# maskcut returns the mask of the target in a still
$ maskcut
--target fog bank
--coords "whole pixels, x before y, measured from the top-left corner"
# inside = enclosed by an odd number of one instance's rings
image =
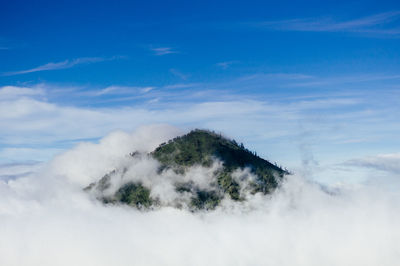
[[[97,144],[84,143],[57,157],[34,174],[0,181],[0,265],[209,265],[370,265],[397,265],[400,258],[400,204],[400,196],[398,192],[376,184],[344,185],[337,187],[323,187],[318,184],[307,181],[307,176],[292,175],[288,177],[278,190],[270,196],[257,195],[240,204],[227,201],[214,211],[194,213],[170,207],[165,207],[150,211],[139,211],[128,206],[104,205],[81,189],[106,173],[125,164],[128,153],[137,150],[148,153],[160,143],[182,133],[179,129],[168,126],[152,126],[142,128],[133,133],[115,132],[104,138]],[[138,172],[143,168],[140,164],[130,170]],[[159,193],[169,193],[167,189]]]

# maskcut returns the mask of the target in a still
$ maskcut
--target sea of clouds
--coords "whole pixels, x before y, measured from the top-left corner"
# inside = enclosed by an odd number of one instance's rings
[[[126,164],[128,154],[134,151],[149,152],[165,141],[183,133],[178,129],[168,126],[143,127],[132,133],[114,132],[104,138],[98,143],[82,143],[73,149],[58,156],[50,162],[31,171],[24,168],[14,178],[0,179],[0,265],[53,265],[205,265],[304,265],[308,266],[333,265],[397,265],[400,260],[400,193],[389,186],[380,186],[376,183],[352,184],[330,187],[308,181],[307,177],[295,174],[288,176],[275,193],[267,197],[259,195],[250,198],[245,203],[235,204],[226,203],[214,211],[193,213],[184,209],[165,207],[150,211],[141,211],[126,206],[104,205],[89,193],[84,192],[83,188],[99,179],[105,174]],[[143,178],[158,166],[146,161],[133,165],[129,170]],[[203,173],[199,170],[191,175],[201,183]],[[160,185],[157,194],[162,195],[172,191]]]

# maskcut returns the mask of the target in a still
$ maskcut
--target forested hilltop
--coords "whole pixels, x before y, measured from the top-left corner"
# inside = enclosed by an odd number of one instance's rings
[[[256,152],[249,151],[243,145],[214,132],[207,130],[196,129],[185,135],[173,139],[165,143],[160,144],[153,152],[145,155],[146,158],[158,161],[158,168],[156,173],[164,183],[165,178],[170,178],[176,194],[175,200],[166,204],[181,208],[186,207],[192,210],[210,210],[216,208],[224,198],[239,202],[244,201],[249,196],[257,193],[268,194],[273,192],[288,171],[257,156]],[[135,171],[128,170],[129,166],[124,169],[117,169],[107,174],[96,183],[91,184],[86,190],[101,192],[105,191],[111,187],[113,177],[121,179],[132,179],[134,180],[122,184],[115,192],[108,196],[101,194],[101,199],[106,203],[120,203],[127,204],[140,209],[145,209],[163,205],[163,195],[158,196],[152,193],[152,187],[146,186],[145,180],[135,180],[130,175],[135,175]],[[191,176],[191,172],[194,167],[204,169],[204,178],[209,183],[205,184]],[[130,155],[133,160],[139,158],[143,159],[144,155],[133,151]]]

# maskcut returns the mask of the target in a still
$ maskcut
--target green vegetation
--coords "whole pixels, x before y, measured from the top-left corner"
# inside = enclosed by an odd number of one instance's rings
[[[116,192],[115,197],[114,195],[116,201],[119,202],[123,203],[136,207],[140,209],[144,208],[148,208],[152,205],[153,201],[153,200],[150,196],[150,190],[142,185],[133,183],[128,183],[123,186]]]
[[[228,193],[232,200],[239,200],[240,198],[240,188],[239,184],[235,181],[234,180],[229,172],[224,172],[220,174],[219,174],[217,178],[218,184],[223,190],[226,193]]]
[[[193,181],[175,183],[175,190],[187,199],[189,198],[189,208],[193,210],[211,210],[216,208],[225,196],[235,201],[245,201],[245,194],[241,195],[243,189],[253,194],[258,193],[269,194],[276,188],[287,171],[261,158],[254,152],[249,151],[241,144],[210,131],[197,129],[183,136],[175,138],[162,144],[149,155],[160,162],[161,166],[158,172],[160,174],[167,169],[175,171],[178,175],[183,174],[192,166],[200,166],[208,168],[212,166],[214,159],[219,159],[222,163],[222,167],[213,173],[213,178],[207,190],[201,189],[195,185]],[[158,204],[158,200],[150,197],[150,189],[139,183],[128,183],[118,189],[114,196],[101,198],[104,203],[124,203],[142,210]],[[234,170],[248,167],[257,179],[244,183],[233,178]],[[88,186],[85,190],[90,190],[94,188],[101,192],[109,188],[111,177],[117,173],[115,170],[107,174],[96,183]],[[132,152],[130,156],[135,157],[141,155],[137,152]],[[177,202],[177,207],[182,206],[182,202]],[[118,172],[125,173],[127,169]]]
[[[278,184],[277,178],[281,178],[288,172],[256,155],[256,153],[244,148],[243,144],[237,144],[236,141],[225,138],[220,135],[210,131],[197,129],[192,131],[188,134],[180,137],[175,138],[167,143],[162,144],[152,153],[153,157],[160,161],[164,168],[172,168],[178,173],[183,173],[187,167],[195,165],[201,165],[205,167],[211,166],[213,157],[220,159],[223,162],[224,170],[218,177],[218,183],[222,189],[230,195],[233,200],[239,200],[239,186],[232,178],[230,173],[239,168],[249,167],[253,173],[257,175],[258,179],[253,185],[253,193],[262,192],[266,194],[271,192]]]
[[[191,207],[195,209],[210,210],[212,210],[216,208],[220,202],[222,198],[218,193],[214,191],[210,191],[200,190],[201,191],[197,191],[195,196],[191,198]]]

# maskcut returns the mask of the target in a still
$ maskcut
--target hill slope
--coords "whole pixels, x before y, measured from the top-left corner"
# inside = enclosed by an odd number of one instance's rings
[[[166,178],[171,178],[177,197],[171,204],[176,207],[187,207],[192,210],[207,209],[213,209],[219,205],[224,198],[229,198],[234,201],[242,201],[246,199],[246,195],[261,193],[266,194],[270,193],[278,186],[279,182],[288,172],[247,150],[244,146],[211,131],[197,129],[183,136],[175,138],[161,145],[152,152],[146,155],[148,159],[158,161],[159,166],[156,175],[161,175],[163,183]],[[100,196],[105,203],[125,203],[140,209],[163,205],[161,200],[152,194],[152,187],[145,186],[145,182],[138,180],[128,182],[120,186],[115,192],[108,196]],[[106,175],[95,184],[90,185],[86,190],[106,191],[111,185],[113,177],[118,175],[122,180],[128,171],[127,169],[118,169]],[[201,185],[199,181],[190,178],[190,171],[194,168],[206,169],[203,177],[208,182],[206,186]],[[134,151],[131,155],[133,159],[144,156]]]

